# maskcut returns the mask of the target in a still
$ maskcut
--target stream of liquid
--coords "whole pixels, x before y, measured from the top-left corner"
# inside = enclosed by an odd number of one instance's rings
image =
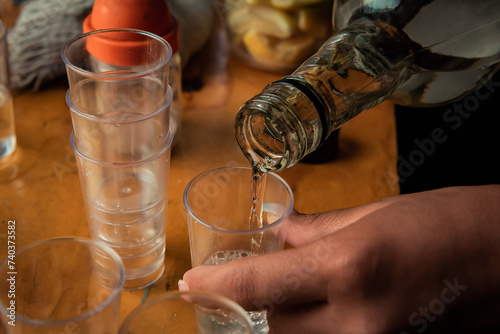
[[[252,171],[251,186],[252,200],[251,207],[249,215],[249,229],[255,230],[261,228],[265,225],[264,216],[264,200],[265,186],[267,177],[267,173],[258,169],[259,168],[253,168]],[[251,243],[251,249],[254,254],[259,254],[262,243],[262,233],[258,233],[253,236]]]
[[[263,227],[263,197],[265,189],[265,185],[267,176],[267,173],[263,172],[256,168],[253,168],[252,171],[251,186],[252,198],[252,204],[250,213],[249,218],[249,225],[250,229],[255,229]]]

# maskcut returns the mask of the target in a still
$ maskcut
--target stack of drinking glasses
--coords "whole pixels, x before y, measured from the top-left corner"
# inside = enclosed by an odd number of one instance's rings
[[[147,32],[131,29],[106,29],[86,33],[68,42],[61,53],[66,66],[69,88],[66,99],[71,112],[73,131],[70,137],[71,145],[75,153],[91,238],[112,248],[120,255],[125,267],[125,280],[124,289],[136,289],[148,286],[159,278],[164,270],[167,194],[172,136],[169,130],[169,114],[172,92],[168,84],[168,71],[172,50],[170,46],[163,38]]]

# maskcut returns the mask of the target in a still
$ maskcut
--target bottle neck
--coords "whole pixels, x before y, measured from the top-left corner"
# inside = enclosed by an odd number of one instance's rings
[[[407,64],[411,54],[411,49],[406,38],[380,23],[364,19],[332,37],[311,57],[292,74],[267,86],[262,93],[247,101],[241,108],[236,119],[236,137],[241,148],[253,165],[264,171],[279,171],[291,166],[313,151],[327,138],[330,133],[364,110],[372,107],[386,99],[408,77]]]
[[[280,171],[296,163],[320,144],[324,137],[323,125],[317,109],[324,110],[325,106],[320,105],[320,100],[311,96],[315,93],[308,92],[309,96],[304,93],[304,87],[300,89],[290,81],[280,80],[269,85],[258,95],[248,101],[240,108],[235,121],[236,138],[243,152],[256,168],[262,171]]]

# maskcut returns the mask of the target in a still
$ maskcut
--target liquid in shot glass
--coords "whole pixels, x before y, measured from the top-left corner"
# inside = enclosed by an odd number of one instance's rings
[[[260,255],[283,250],[284,246],[284,233],[282,228],[282,223],[289,215],[293,208],[294,199],[292,191],[286,181],[276,174],[269,172],[255,178],[254,170],[249,167],[226,167],[208,171],[197,176],[187,185],[184,194],[184,203],[187,213],[192,266],[211,265],[220,265],[246,257]],[[265,334],[269,332],[266,310],[250,310],[248,314],[252,322],[252,329],[254,333]]]

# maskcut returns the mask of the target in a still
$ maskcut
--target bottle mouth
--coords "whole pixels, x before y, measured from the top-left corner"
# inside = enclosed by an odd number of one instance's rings
[[[237,115],[235,123],[236,137],[238,144],[245,155],[254,167],[264,172],[269,171],[278,172],[290,166],[289,162],[293,157],[289,156],[297,151],[290,148],[297,142],[296,135],[290,130],[289,125],[276,108],[265,102],[261,102],[257,99],[251,99],[244,104]]]

